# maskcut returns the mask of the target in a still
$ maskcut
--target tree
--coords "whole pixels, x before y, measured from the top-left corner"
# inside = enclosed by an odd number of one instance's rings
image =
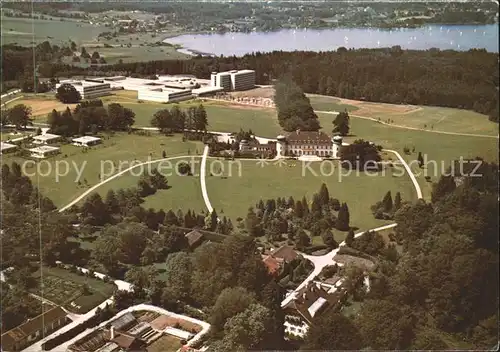
[[[320,186],[319,197],[320,201],[323,206],[329,204],[330,198],[328,189],[325,183],[322,183],[321,188]]]
[[[81,50],[81,55],[79,55],[83,58],[88,59],[90,58],[90,54],[88,54],[88,53],[85,48],[86,47],[82,47]]]
[[[122,104],[112,103],[109,104],[107,109],[108,113],[107,119],[105,123],[106,128],[113,130],[125,130],[129,128],[134,124],[135,120],[135,113],[131,109],[123,107]]]
[[[253,209],[254,208],[250,208],[248,211],[245,223],[245,227],[247,230],[250,236],[257,237],[261,236],[262,234],[262,228],[260,222]]]
[[[167,287],[169,287],[173,296],[180,300],[185,300],[189,297],[191,289],[191,279],[193,268],[191,259],[188,253],[184,252],[178,252],[168,255],[165,268],[166,268],[166,278],[165,283]]]
[[[304,230],[300,230],[298,233],[298,238],[297,245],[303,248],[308,246],[311,244],[311,240],[309,236],[306,234]]]
[[[360,350],[363,346],[361,336],[357,328],[350,319],[332,310],[329,310],[315,319],[315,323],[311,326],[308,332],[301,350]]]
[[[154,115],[151,121],[151,125],[160,129],[161,131],[166,132],[171,132],[174,127],[173,119],[171,114],[169,110],[167,109],[157,111]]]
[[[110,214],[118,214],[120,211],[120,205],[116,196],[116,193],[112,189],[107,192],[105,199],[105,203],[107,210]]]
[[[108,209],[102,200],[101,196],[97,193],[93,193],[85,201],[81,208],[82,215],[84,222],[88,224],[97,226],[101,226],[109,222],[110,218],[109,214]]]
[[[141,290],[145,288],[148,288],[151,284],[152,273],[145,270],[145,269],[138,267],[133,267],[127,271],[125,275],[125,280],[133,284],[136,289]]]
[[[208,124],[207,115],[206,111],[202,104],[200,104],[196,109],[194,112],[194,126],[196,131],[201,131],[206,132]]]
[[[223,340],[225,345],[241,347],[246,350],[251,349],[261,349],[267,347],[266,340],[269,335],[268,332],[272,327],[273,320],[269,309],[259,304],[252,304],[245,310],[228,319],[224,326],[224,338]]]
[[[341,136],[345,136],[349,134],[350,127],[349,124],[350,119],[349,115],[347,111],[345,111],[337,114],[336,118],[333,121],[334,126],[333,133],[337,133],[341,135]]]
[[[381,159],[380,154],[381,146],[377,146],[370,142],[361,139],[355,140],[352,144],[340,147],[340,158],[342,161],[342,165],[344,168],[364,170],[369,169],[374,170],[372,169],[378,170],[378,163]]]
[[[456,184],[453,176],[441,176],[437,183],[434,183],[432,187],[431,200],[434,203],[438,201],[449,194],[453,193],[453,192],[456,188]]]
[[[73,85],[67,83],[63,83],[57,89],[56,98],[62,102],[66,104],[70,104],[77,103],[81,100],[81,96],[80,94]]]
[[[391,193],[389,190],[384,197],[382,201],[383,210],[386,212],[388,212],[392,211],[393,207],[393,203]]]
[[[215,335],[220,334],[223,330],[226,323],[230,318],[245,311],[251,304],[257,302],[254,294],[241,287],[234,287],[232,288],[227,288],[222,291],[215,302],[209,320],[212,325],[211,329]]]
[[[394,210],[396,211],[400,209],[402,200],[401,201],[401,196],[400,192],[397,192],[395,196],[394,203]]]
[[[414,324],[412,311],[408,307],[386,300],[366,300],[356,319],[356,325],[358,326],[366,346],[376,349],[395,350],[402,350],[409,347],[413,338],[413,330]]]
[[[422,168],[424,164],[424,160],[421,152],[418,153],[418,159],[417,157],[418,163],[420,168]]]
[[[350,228],[346,237],[345,242],[347,246],[351,247],[353,242],[354,242],[355,238],[354,230],[351,228]]]
[[[17,129],[21,128],[21,127],[25,128],[29,123],[30,125],[32,120],[31,115],[32,111],[31,107],[29,107],[23,104],[18,104],[13,107],[7,110],[7,119],[10,123],[15,125]]]
[[[349,223],[350,221],[349,209],[346,203],[342,203],[340,210],[339,210],[337,219],[336,224],[336,228],[341,231],[348,231],[350,227]]]
[[[325,230],[321,235],[323,242],[325,245],[332,249],[338,248],[338,243],[336,242],[332,233],[330,230]]]
[[[96,51],[94,51],[91,57],[92,59],[96,59],[96,60],[100,58],[100,56],[98,52]]]

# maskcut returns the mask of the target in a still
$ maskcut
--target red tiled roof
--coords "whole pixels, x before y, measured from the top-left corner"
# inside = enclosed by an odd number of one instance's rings
[[[272,274],[276,273],[279,269],[281,265],[281,263],[276,259],[269,255],[265,257],[264,256],[263,262],[264,264],[267,268],[269,273]]]

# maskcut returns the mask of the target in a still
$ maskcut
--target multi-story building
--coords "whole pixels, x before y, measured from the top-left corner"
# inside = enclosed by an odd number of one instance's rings
[[[106,83],[103,79],[88,79],[84,80],[63,80],[56,84],[56,90],[63,84],[68,84],[72,86],[79,92],[82,99],[91,99],[107,95],[109,95],[111,91],[111,87],[110,83]]]
[[[342,138],[339,136],[329,137],[326,133],[318,131],[302,131],[298,130],[291,133],[287,136],[278,136],[278,141],[281,145],[285,155],[296,156],[298,157],[303,156],[312,156],[337,158],[339,150],[342,144]]]
[[[212,72],[211,77],[211,85],[215,87],[220,87],[227,91],[238,91],[251,89],[255,87],[255,70],[231,70],[233,71],[219,72]]]
[[[163,88],[158,88],[144,89],[138,90],[138,99],[143,100],[159,102],[164,103],[173,102],[191,99],[193,96],[191,89],[187,89],[177,90]]]

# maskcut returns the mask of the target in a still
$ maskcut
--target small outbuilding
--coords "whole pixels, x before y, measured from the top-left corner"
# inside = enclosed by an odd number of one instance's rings
[[[33,137],[33,142],[36,144],[42,144],[46,145],[55,143],[61,140],[62,137],[59,135],[48,133],[44,133],[46,134],[37,135]]]
[[[2,154],[15,151],[17,149],[17,145],[3,142],[1,142],[0,149],[0,154]]]
[[[31,152],[31,157],[42,159],[51,156],[58,154],[60,152],[60,148],[46,145],[42,145],[44,146],[41,146],[29,149],[30,154]]]
[[[72,141],[73,145],[87,147],[102,143],[102,139],[98,137],[90,136],[81,136],[83,137],[73,138]]]

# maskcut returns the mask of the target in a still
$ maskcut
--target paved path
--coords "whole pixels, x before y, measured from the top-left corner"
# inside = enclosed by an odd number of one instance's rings
[[[285,297],[285,298],[281,303],[282,308],[297,296],[297,292],[307,285],[307,284],[315,279],[318,274],[322,271],[324,267],[335,264],[334,258],[337,253],[341,247],[346,245],[344,240],[343,242],[339,244],[339,247],[322,256],[303,255],[304,257],[312,262],[314,266],[314,269],[311,273],[295,290]],[[394,223],[387,225],[369,230],[370,231],[375,231],[375,232],[395,227],[398,224]],[[355,238],[361,236],[368,231],[355,234]]]
[[[417,199],[421,199],[423,198],[421,188],[408,164],[406,162],[398,152],[393,150],[385,149],[382,151],[390,152],[394,154],[395,154],[402,164],[407,172],[413,184],[417,194]]]
[[[200,169],[200,182],[202,194],[205,204],[210,215],[213,211],[213,208],[211,204],[207,193],[206,182],[206,163],[209,150],[209,149],[208,145],[205,145],[202,157]]]
[[[59,212],[63,212],[71,207],[76,204],[102,185],[126,173],[135,168],[140,167],[144,165],[152,164],[164,161],[186,158],[198,158],[202,156],[192,156],[184,155],[182,156],[178,156],[172,157],[153,160],[148,161],[137,164],[132,166],[113,175],[97,184],[93,186],[69,203],[63,207],[59,209]]]
[[[339,244],[339,247],[322,256],[302,255],[314,264],[314,269],[310,275],[292,292],[282,301],[281,306],[283,307],[296,297],[298,291],[315,279],[315,278],[322,270],[325,266],[332,265],[336,262],[333,259],[341,247],[346,245],[344,240],[343,242]],[[422,199],[422,192],[420,186],[417,181],[410,168],[406,162],[399,153],[393,150],[385,150],[383,151],[394,153],[403,165],[413,183],[418,199]],[[378,231],[393,228],[398,225],[395,223],[379,227],[369,231]],[[366,231],[355,234],[355,238],[363,235]]]

